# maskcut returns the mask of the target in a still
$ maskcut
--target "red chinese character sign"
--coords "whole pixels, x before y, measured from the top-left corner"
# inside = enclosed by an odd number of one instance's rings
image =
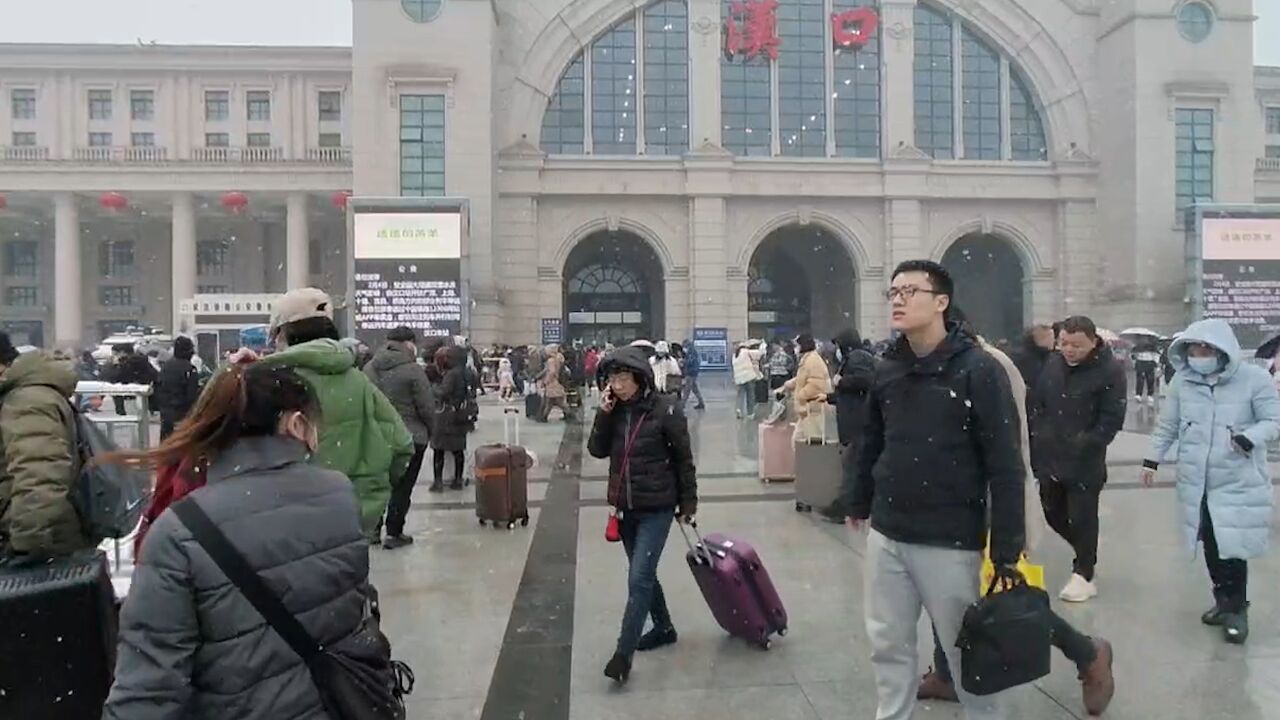
[[[725,54],[731,60],[738,56],[744,56],[746,60],[751,60],[762,53],[767,54],[771,60],[777,60],[779,52],[780,42],[777,32],[777,16],[778,0],[740,0],[732,3],[726,22]]]
[[[861,7],[833,14],[832,19],[832,35],[836,48],[860,49],[870,41],[878,28],[879,18],[873,8]]]

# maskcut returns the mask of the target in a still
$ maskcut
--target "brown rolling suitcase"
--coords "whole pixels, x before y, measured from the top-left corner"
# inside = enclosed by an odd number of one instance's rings
[[[504,443],[483,445],[475,449],[475,471],[476,513],[481,525],[492,523],[495,528],[506,527],[512,530],[518,520],[523,527],[529,523],[528,504],[528,471],[532,463],[532,458],[523,446],[519,445],[519,409],[507,406],[504,410]],[[514,426],[514,445],[510,427]]]

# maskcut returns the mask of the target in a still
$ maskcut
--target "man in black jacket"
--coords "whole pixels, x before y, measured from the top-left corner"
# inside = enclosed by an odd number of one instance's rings
[[[1048,360],[1028,407],[1032,452],[1032,468],[1038,480],[1047,523],[1076,550],[1072,576],[1059,597],[1068,602],[1084,602],[1098,594],[1093,579],[1097,560],[1099,496],[1107,478],[1106,449],[1123,427],[1126,411],[1126,378],[1124,369],[1098,336],[1095,324],[1087,317],[1077,316],[1064,321],[1059,337],[1061,352]]]
[[[1028,395],[1034,392],[1043,369],[1053,352],[1056,340],[1054,331],[1051,326],[1041,324],[1031,327],[1024,336],[1022,346],[1013,354],[1012,358],[1028,389]]]
[[[615,652],[603,672],[619,684],[628,678],[634,653],[674,643],[677,637],[656,571],[674,518],[678,515],[682,522],[692,523],[697,507],[697,480],[688,426],[676,395],[658,393],[647,356],[637,347],[620,348],[603,361],[601,370],[609,379],[589,438],[588,449],[593,457],[610,459],[607,501],[618,517],[620,535],[628,561],[628,597]],[[646,618],[653,617],[653,630],[642,635]]]
[[[1025,473],[1021,456],[1020,423],[1008,377],[1000,364],[956,324],[945,322],[955,288],[946,269],[931,261],[906,261],[896,268],[887,297],[891,305],[891,328],[903,334],[877,368],[867,401],[867,418],[854,476],[846,479],[845,500],[853,530],[861,530],[870,519],[865,568],[866,622],[877,679],[879,701],[878,718],[910,718],[916,701],[917,669],[917,627],[922,606],[928,611],[952,667],[960,667],[956,641],[966,608],[978,599],[978,577],[988,533],[988,500],[990,496],[990,549],[998,577],[1017,577],[1016,565],[1025,545],[1023,508]],[[957,687],[968,720],[1005,718],[1007,711],[999,695],[976,697]]]
[[[174,339],[173,356],[162,365],[154,389],[155,401],[161,417],[161,439],[167,438],[195,404],[200,394],[199,374],[191,361],[195,349],[191,338],[180,336]]]
[[[106,380],[111,383],[122,384],[130,384],[154,386],[158,376],[156,369],[152,366],[148,358],[136,352],[134,345],[130,343],[121,343],[113,346],[113,365],[105,374]],[[124,397],[117,395],[114,399],[117,415],[122,416],[126,414]]]

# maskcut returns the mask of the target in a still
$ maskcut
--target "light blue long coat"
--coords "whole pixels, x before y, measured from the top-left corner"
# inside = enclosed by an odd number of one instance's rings
[[[1218,318],[1194,322],[1170,348],[1169,359],[1177,371],[1154,436],[1154,459],[1160,461],[1177,442],[1177,493],[1187,547],[1193,554],[1199,537],[1202,499],[1206,498],[1222,559],[1250,559],[1264,554],[1268,545],[1273,496],[1267,461],[1267,444],[1280,436],[1280,399],[1270,376],[1262,367],[1242,362],[1242,351],[1230,325]],[[1188,344],[1201,343],[1217,348],[1227,360],[1221,371],[1205,376],[1187,367]],[[1249,454],[1234,447],[1231,438],[1242,433],[1255,445]]]

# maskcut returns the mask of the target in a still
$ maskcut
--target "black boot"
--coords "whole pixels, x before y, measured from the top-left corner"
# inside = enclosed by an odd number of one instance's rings
[[[1249,634],[1248,615],[1248,603],[1239,611],[1224,613],[1222,620],[1222,625],[1225,639],[1228,643],[1241,645],[1246,642]]]
[[[615,653],[606,665],[604,669],[604,674],[618,684],[623,684],[627,681],[631,667],[631,658],[620,653]]]
[[[673,626],[668,626],[664,628],[659,628],[655,627],[643,635],[638,642],[637,647],[638,651],[648,651],[676,643],[678,639],[678,635]]]
[[[444,486],[442,480],[437,477],[433,482],[428,489],[429,492],[434,493],[442,493],[444,490]]]
[[[1211,626],[1223,626],[1224,619],[1227,614],[1222,603],[1215,603],[1214,607],[1205,612],[1201,617],[1201,622],[1206,625]]]
[[[452,490],[462,490],[464,487],[464,480],[460,477],[455,477],[452,481],[448,487]]]

